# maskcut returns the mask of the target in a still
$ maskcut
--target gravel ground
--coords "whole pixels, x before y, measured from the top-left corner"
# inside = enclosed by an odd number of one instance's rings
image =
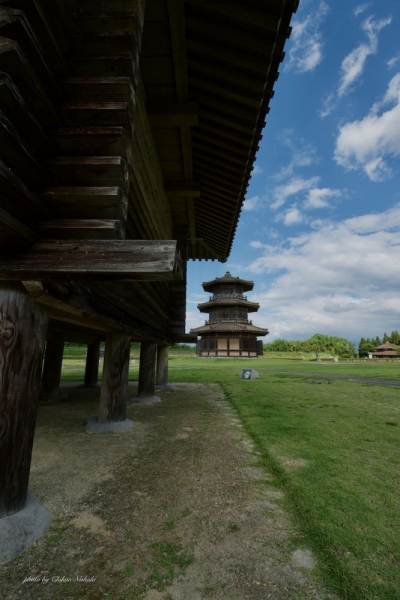
[[[53,518],[51,526],[37,542],[14,560],[0,567],[0,586],[2,599],[62,600],[66,599],[95,600],[201,600],[205,598],[225,600],[306,599],[334,599],[316,579],[314,558],[283,508],[283,494],[274,484],[274,477],[256,466],[257,457],[250,440],[246,438],[238,420],[216,385],[178,384],[173,392],[160,392],[161,402],[156,404],[129,405],[127,417],[134,421],[133,429],[119,434],[87,434],[84,427],[87,420],[97,413],[99,390],[77,389],[70,383],[68,400],[40,405],[38,416],[29,489],[49,508]],[[130,397],[135,395],[135,384],[130,384]]]

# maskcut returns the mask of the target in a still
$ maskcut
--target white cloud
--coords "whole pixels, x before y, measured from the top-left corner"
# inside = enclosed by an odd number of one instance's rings
[[[308,209],[312,209],[328,207],[330,205],[327,199],[334,197],[339,197],[343,194],[338,190],[334,190],[329,188],[314,188],[309,190],[307,198],[304,204],[304,208]]]
[[[259,196],[257,195],[252,197],[245,200],[243,204],[243,210],[249,211],[254,210],[258,207]]]
[[[309,166],[313,164],[318,163],[319,159],[317,153],[317,148],[313,145],[307,142],[302,138],[296,137],[292,129],[286,129],[280,137],[280,142],[291,150],[292,154],[292,158],[288,165],[282,168],[273,178],[278,181],[285,180],[293,175],[295,168]]]
[[[204,325],[207,315],[201,313],[197,310],[196,312],[192,311],[187,311],[186,314],[186,318],[185,331],[188,332],[192,329]]]
[[[271,208],[276,209],[281,207],[285,202],[288,197],[295,195],[302,191],[312,189],[318,182],[320,177],[313,177],[306,179],[299,177],[293,177],[289,182],[283,185],[276,186],[273,192],[274,201],[271,205]]]
[[[365,3],[360,5],[359,5],[355,8],[354,12],[355,16],[357,16],[365,12],[370,5],[370,3]]]
[[[394,68],[396,64],[400,61],[400,53],[399,53],[395,55],[391,58],[391,59],[387,61],[387,65],[389,69],[390,69]]]
[[[252,172],[252,176],[254,175],[258,175],[262,173],[263,173],[263,169],[256,164],[257,165],[254,165]]]
[[[362,43],[346,56],[342,62],[341,69],[342,73],[338,93],[339,98],[346,94],[352,85],[362,74],[368,56],[372,55],[377,53],[378,43],[378,35],[381,29],[391,23],[391,17],[375,21],[370,17],[362,23],[362,28],[366,34],[368,39],[368,43]]]
[[[286,226],[288,226],[295,225],[300,223],[303,221],[303,217],[299,210],[297,209],[296,205],[294,205],[285,213],[283,221]]]
[[[377,53],[378,47],[378,35],[382,28],[390,24],[392,19],[391,17],[379,20],[374,20],[371,16],[360,25],[367,37],[367,41],[360,44],[349,53],[343,60],[341,66],[341,75],[337,91],[329,93],[324,99],[320,113],[321,118],[328,116],[337,106],[338,100],[350,92],[354,85],[361,76],[364,70],[368,57]],[[355,15],[359,14],[365,10],[369,5],[365,4],[356,8]]]
[[[249,270],[254,273],[278,273],[268,292],[252,295],[252,300],[260,303],[261,309],[257,316],[257,324],[267,326],[271,333],[269,339],[280,337],[292,338],[309,336],[315,333],[341,335],[350,339],[358,339],[362,336],[382,335],[383,331],[397,329],[400,317],[400,280],[398,276],[400,265],[400,204],[382,213],[364,215],[338,223],[322,223],[317,230],[291,238],[287,247],[256,244],[258,249],[261,245],[264,253],[250,265]]]
[[[391,175],[391,169],[388,163],[389,159],[400,156],[400,72],[391,79],[388,89],[382,102],[374,105],[368,115],[361,120],[347,123],[340,128],[334,155],[336,162],[348,169],[362,168],[372,181],[382,181]],[[379,114],[383,107],[389,104],[395,104],[392,108]]]
[[[292,41],[292,45],[289,51],[289,55],[288,60],[285,66],[285,70],[294,70],[300,73],[314,70],[323,58],[322,52],[323,44],[322,36],[320,30],[320,26],[329,9],[327,4],[322,1],[319,5],[316,11],[310,14],[302,21],[294,21],[291,37]]]

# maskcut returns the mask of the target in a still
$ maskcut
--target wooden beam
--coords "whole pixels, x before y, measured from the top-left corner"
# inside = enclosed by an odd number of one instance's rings
[[[115,241],[103,240],[81,241],[52,241],[38,242],[27,250],[14,257],[4,256],[0,258],[0,280],[24,280],[29,281],[36,280],[69,279],[102,280],[121,279],[158,280],[172,279],[179,268],[179,260],[176,241],[131,240]]]
[[[243,27],[243,23],[233,25],[231,19],[227,24],[220,21],[216,22],[208,17],[202,17],[198,14],[194,17],[186,16],[186,27],[188,32],[194,31],[196,36],[201,36],[205,34],[210,38],[218,39],[221,44],[225,46],[242,47],[242,51],[253,56],[258,59],[262,57],[267,61],[267,58],[274,49],[276,34],[275,30],[272,34],[266,34],[265,30],[261,30],[247,29]],[[189,38],[191,33],[188,33]]]
[[[177,96],[179,102],[184,102],[188,100],[188,80],[187,57],[185,26],[185,17],[184,4],[183,0],[167,0],[171,35],[172,52],[174,65]]]
[[[57,282],[24,281],[23,284],[31,297],[39,303],[45,305],[51,318],[68,323],[95,330],[98,336],[99,331],[104,332],[127,332],[133,339],[142,340],[153,340],[159,343],[170,344],[170,338],[160,329],[150,325],[108,300],[98,295],[91,287],[79,282]]]
[[[213,0],[186,0],[187,3],[202,9],[210,10],[229,18],[231,20],[236,19],[240,24],[245,23],[263,29],[271,31],[275,33],[278,29],[279,21],[281,14],[282,6],[280,2],[276,7],[276,14],[272,16],[271,14],[273,7],[270,2],[267,10],[263,10],[252,7],[245,3],[232,0],[220,0],[216,2]]]
[[[188,127],[197,126],[199,123],[199,103],[194,102],[183,103],[156,105],[151,105],[148,109],[148,117],[151,126],[155,128],[168,128],[178,126],[184,126]]]
[[[191,242],[194,246],[195,243],[196,235],[196,229],[195,210],[194,199],[192,198],[187,198],[187,211],[189,227],[189,234]]]
[[[232,66],[237,65],[243,68],[248,69],[257,73],[265,73],[266,69],[266,64],[261,60],[254,60],[249,56],[244,55],[240,50],[216,44],[215,42],[208,40],[203,40],[199,38],[193,39],[187,39],[187,47],[191,50],[197,52],[202,56],[227,62],[228,65]]]
[[[165,192],[169,198],[182,197],[200,197],[201,194],[199,184],[194,182],[192,183],[175,183],[165,183]]]
[[[6,238],[10,236],[10,242],[7,242],[7,250],[10,251],[11,247],[25,245],[30,245],[40,241],[41,237],[3,209],[0,207],[0,231]]]

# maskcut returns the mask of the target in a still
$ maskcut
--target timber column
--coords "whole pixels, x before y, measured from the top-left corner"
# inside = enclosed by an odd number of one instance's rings
[[[84,382],[83,388],[84,387],[88,388],[93,387],[97,387],[98,383],[99,358],[100,356],[100,341],[95,341],[95,342],[88,344],[85,373]]]
[[[63,398],[69,395],[65,393],[60,393],[60,385],[64,347],[64,340],[62,336],[54,336],[47,340],[45,356],[43,368],[41,387],[40,398],[47,400]]]
[[[156,379],[156,389],[173,390],[173,386],[168,385],[168,361],[169,347],[163,344],[157,346],[157,356]]]
[[[142,341],[141,343],[139,371],[138,392],[137,397],[132,399],[133,402],[156,402],[160,401],[160,398],[154,395],[155,387],[155,371],[157,347],[157,342]]]
[[[41,369],[48,322],[48,316],[43,308],[32,300],[21,284],[7,284],[0,284],[0,409],[0,517],[11,515],[24,509],[27,499],[30,468],[37,409],[37,404],[40,388]]]
[[[126,418],[126,409],[130,348],[130,337],[123,333],[107,333],[106,338],[103,372],[99,408],[99,415],[90,419],[86,426],[86,430],[90,433],[117,432],[124,431],[132,427],[133,422]]]

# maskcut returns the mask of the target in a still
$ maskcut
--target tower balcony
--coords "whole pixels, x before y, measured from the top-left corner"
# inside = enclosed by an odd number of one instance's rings
[[[244,300],[247,300],[247,296],[242,295],[244,294],[234,293],[220,293],[218,294],[214,294],[213,296],[209,297],[209,301],[212,301],[216,299],[225,298],[236,298]]]
[[[205,321],[205,324],[208,325],[219,323],[237,323],[248,324],[252,325],[252,321],[247,320],[249,319],[241,318],[216,318],[214,319],[210,319]]]

